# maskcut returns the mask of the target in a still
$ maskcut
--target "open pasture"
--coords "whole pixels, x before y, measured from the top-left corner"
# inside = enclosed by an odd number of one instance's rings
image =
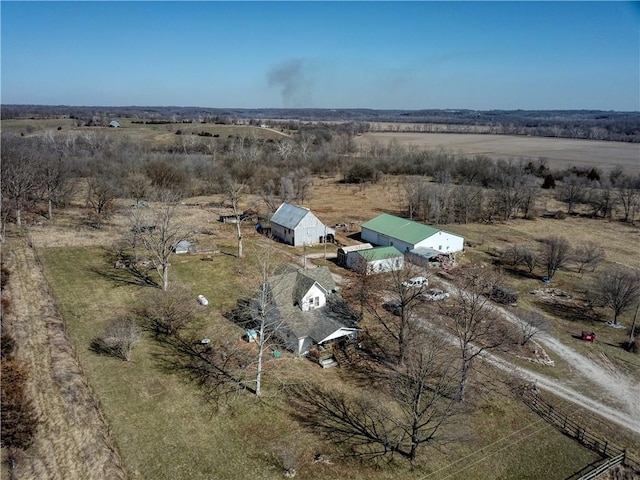
[[[638,172],[640,168],[640,144],[589,140],[482,134],[458,134],[391,132],[368,132],[356,138],[357,145],[364,146],[377,142],[383,144],[394,142],[405,147],[429,150],[443,149],[458,155],[484,155],[498,159],[515,159],[526,158],[531,159],[546,158],[551,169],[563,169],[573,166],[585,168],[595,167],[607,173],[618,165],[628,173]]]

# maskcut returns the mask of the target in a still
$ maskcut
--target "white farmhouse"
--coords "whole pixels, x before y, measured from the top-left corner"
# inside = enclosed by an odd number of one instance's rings
[[[383,214],[361,225],[361,237],[362,241],[381,246],[393,246],[404,254],[421,247],[432,249],[444,254],[459,252],[464,249],[464,237],[417,222],[388,214]]]
[[[282,203],[270,220],[272,236],[276,239],[290,245],[297,246],[309,245],[328,242],[332,242],[335,236],[335,230],[328,227],[319,220],[308,208],[296,206],[288,203]]]
[[[308,354],[311,348],[319,345],[325,347],[335,341],[355,338],[358,330],[355,321],[355,316],[349,314],[350,310],[339,294],[328,267],[318,267],[306,270],[291,264],[282,264],[268,281],[268,286],[273,298],[274,307],[269,314],[275,317],[271,323],[279,325],[275,333],[290,351],[302,356]]]

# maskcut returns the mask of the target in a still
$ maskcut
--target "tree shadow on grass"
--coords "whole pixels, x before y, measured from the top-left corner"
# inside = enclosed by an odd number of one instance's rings
[[[230,397],[242,391],[248,391],[255,394],[255,389],[249,386],[245,376],[250,360],[244,353],[228,345],[207,343],[178,335],[156,335],[159,349],[152,355],[163,372],[181,374],[199,386],[208,402],[213,404],[217,407],[224,403],[228,403]]]
[[[542,310],[551,315],[573,322],[578,322],[592,325],[601,324],[602,320],[598,317],[592,309],[588,307],[573,303],[568,303],[548,301],[540,301],[538,304]]]
[[[124,285],[159,287],[159,283],[154,280],[149,274],[148,264],[141,260],[137,260],[133,257],[115,250],[105,249],[103,254],[104,266],[91,268],[92,272],[117,284]]]

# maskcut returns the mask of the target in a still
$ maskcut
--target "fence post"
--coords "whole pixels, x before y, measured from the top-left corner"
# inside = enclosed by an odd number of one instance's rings
[[[605,439],[605,443],[603,451],[603,456],[606,456],[606,453],[608,445],[608,441],[606,440]]]

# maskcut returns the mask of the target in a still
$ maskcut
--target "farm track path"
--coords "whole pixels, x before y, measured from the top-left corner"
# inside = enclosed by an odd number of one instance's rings
[[[109,432],[109,428],[100,410],[98,401],[87,381],[50,291],[40,263],[35,252],[24,239],[12,238],[3,244],[4,260],[12,271],[6,293],[11,300],[11,309],[6,315],[10,330],[16,342],[16,357],[28,367],[30,374],[27,388],[40,421],[33,445],[19,466],[18,478],[26,480],[81,480],[126,479],[127,475]]]
[[[535,337],[535,341],[553,352],[565,361],[576,375],[574,380],[556,380],[549,377],[515,365],[502,358],[487,352],[483,352],[483,358],[499,368],[506,370],[535,383],[537,387],[551,392],[564,399],[580,406],[640,435],[640,383],[618,370],[612,370],[611,365],[604,365],[580,353],[549,334],[540,334]],[[521,321],[517,315],[505,308],[496,304],[490,304],[492,308],[510,322],[517,325]],[[444,284],[453,291],[458,287],[439,278],[439,282]]]

